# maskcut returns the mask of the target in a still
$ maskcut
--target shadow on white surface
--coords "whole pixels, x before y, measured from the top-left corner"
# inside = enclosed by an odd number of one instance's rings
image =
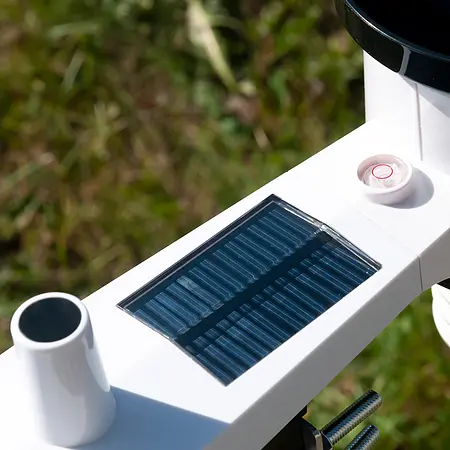
[[[77,448],[81,450],[192,450],[201,450],[216,436],[227,427],[226,423],[144,397],[125,390],[112,387],[117,403],[117,412],[115,420],[110,429],[104,437],[94,443]]]
[[[415,179],[414,183],[415,189],[411,196],[402,203],[398,205],[393,205],[392,208],[405,209],[409,209],[418,208],[428,203],[432,198],[434,194],[434,186],[432,180],[423,172],[416,168],[414,170],[414,177]]]

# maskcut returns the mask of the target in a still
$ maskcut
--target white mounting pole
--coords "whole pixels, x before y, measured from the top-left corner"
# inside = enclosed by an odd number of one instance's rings
[[[51,292],[33,297],[22,304],[13,315],[11,323],[11,332],[16,353],[27,390],[28,403],[24,407],[42,440],[53,445],[73,447],[89,443],[101,437],[111,425],[116,411],[115,401],[105,374],[97,348],[87,308],[79,299],[70,294]]]
[[[364,53],[364,72],[365,94],[365,103],[366,121],[381,118],[389,117],[396,121],[396,126],[404,131],[405,139],[410,142],[411,155],[421,160],[421,151],[420,134],[417,95],[417,83],[407,79],[389,69],[365,52]]]
[[[410,140],[411,156],[424,161],[431,166],[450,175],[450,98],[449,94],[415,82],[387,68],[369,55],[364,52],[365,86],[365,99],[366,121],[381,118],[391,117],[404,132],[405,139]],[[435,284],[432,288],[433,302],[433,315],[437,329],[444,341],[450,346],[450,289]],[[449,254],[448,276],[450,279],[450,256]]]

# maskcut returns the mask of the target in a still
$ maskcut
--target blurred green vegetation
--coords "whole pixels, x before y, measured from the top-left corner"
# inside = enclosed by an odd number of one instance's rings
[[[51,290],[66,291],[84,297],[252,191],[358,126],[363,120],[362,54],[336,19],[331,0],[80,0],[0,0],[0,351],[9,345],[9,318],[18,304],[34,294]],[[377,389],[386,401],[374,421],[384,436],[378,448],[389,450],[450,448],[449,408],[450,376],[449,352],[433,327],[428,293],[409,308],[311,404],[311,420],[319,426],[366,389]]]

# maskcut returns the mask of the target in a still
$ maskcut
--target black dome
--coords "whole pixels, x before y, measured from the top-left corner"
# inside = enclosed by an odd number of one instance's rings
[[[336,8],[350,34],[366,52],[393,71],[398,72],[415,81],[435,88],[444,91],[450,92],[450,0],[424,0],[420,1],[390,0],[335,0]]]

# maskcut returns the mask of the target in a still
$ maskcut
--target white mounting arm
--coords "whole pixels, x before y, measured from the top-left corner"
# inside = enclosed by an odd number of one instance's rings
[[[216,450],[242,449],[260,450],[405,308],[421,292],[448,276],[448,253],[450,249],[450,210],[447,206],[450,195],[450,177],[410,154],[410,144],[394,119],[371,121],[295,168],[265,186],[85,299],[109,380],[114,388],[118,410],[115,424],[105,436],[87,448],[95,450],[131,449],[186,450],[205,448]],[[275,195],[332,227],[383,266],[379,271],[338,303],[228,386],[224,386],[166,339],[117,308],[117,304],[271,194]],[[399,206],[386,206],[374,203],[365,196],[356,172],[361,161],[368,156],[380,153],[391,153],[409,159],[415,168],[415,188],[410,197]],[[32,434],[23,433],[25,405],[15,356],[13,348],[0,356],[0,422],[3,426],[0,441],[2,448],[47,450],[54,447],[38,442]]]

